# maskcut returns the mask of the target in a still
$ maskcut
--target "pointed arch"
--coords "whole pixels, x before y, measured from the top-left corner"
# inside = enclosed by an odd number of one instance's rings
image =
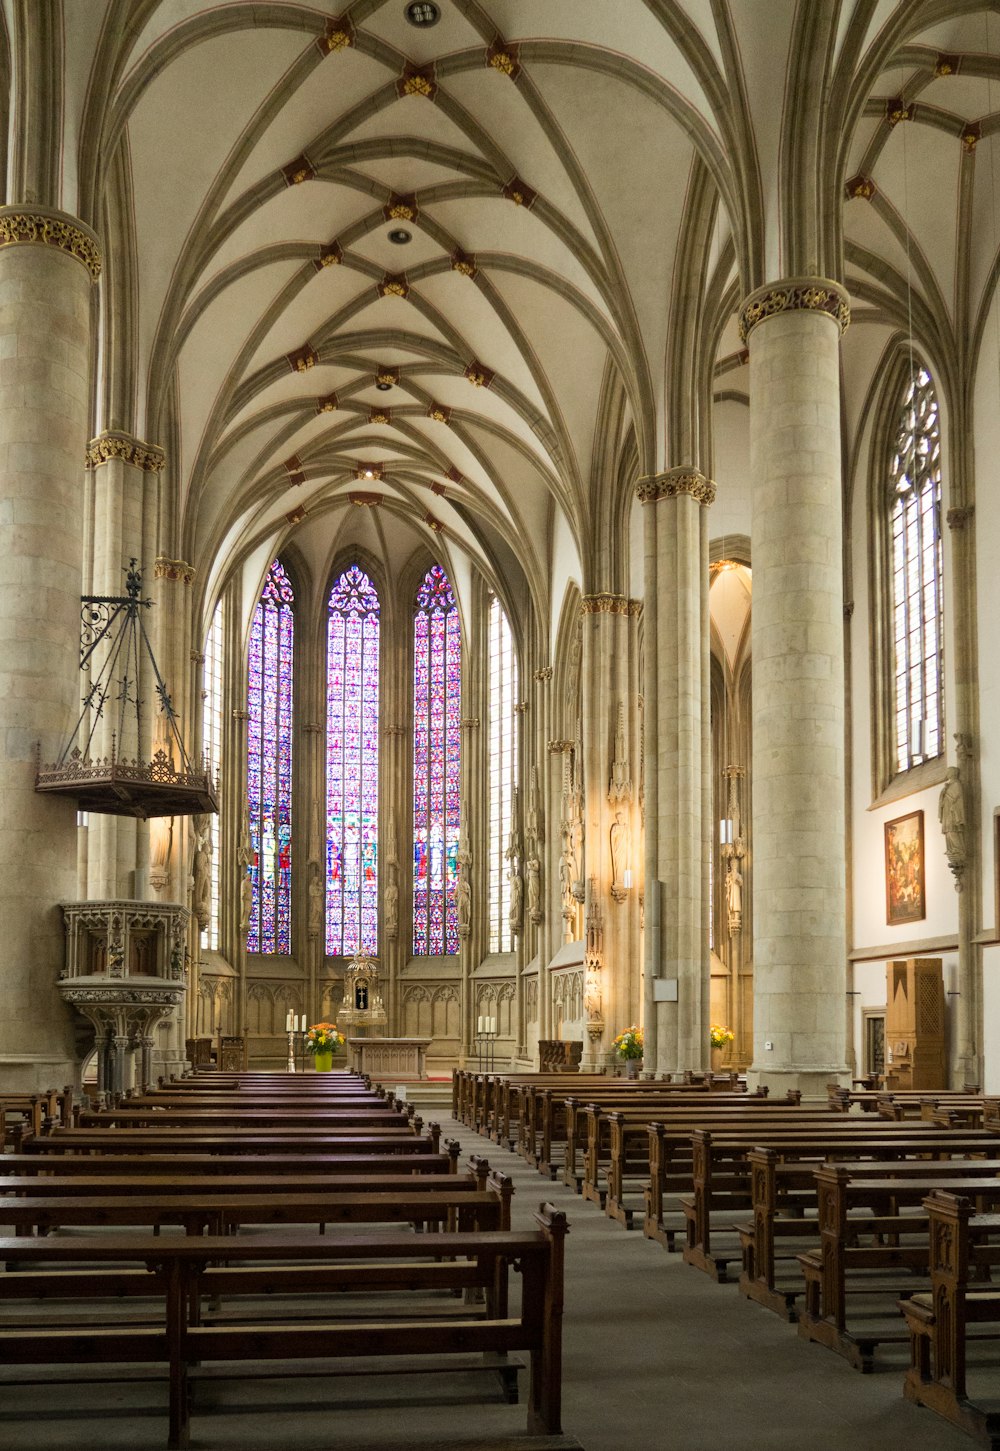
[[[251,906],[247,937],[247,952],[287,955],[291,953],[292,758],[292,724],[295,598],[292,583],[280,559],[275,558],[269,568],[251,623],[248,668],[248,745],[247,780],[251,857]]]

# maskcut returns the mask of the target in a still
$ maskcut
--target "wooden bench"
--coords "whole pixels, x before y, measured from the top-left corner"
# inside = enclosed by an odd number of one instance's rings
[[[460,1150],[458,1141],[448,1141],[443,1152],[431,1153],[428,1146],[417,1152],[353,1152],[349,1150],[302,1154],[278,1153],[268,1155],[188,1153],[184,1151],[115,1153],[112,1145],[103,1153],[7,1154],[0,1156],[0,1192],[5,1188],[5,1176],[89,1175],[114,1173],[155,1176],[170,1172],[211,1176],[280,1176],[286,1180],[306,1174],[316,1177],[372,1173],[442,1174],[456,1172]]]
[[[797,1255],[803,1248],[802,1239],[819,1240],[818,1202],[815,1177],[819,1163],[809,1157],[783,1162],[775,1149],[754,1148],[749,1155],[752,1208],[752,1221],[738,1226],[743,1253],[743,1266],[739,1281],[739,1293],[787,1319],[797,1320],[796,1301],[805,1289],[801,1276],[778,1286],[778,1269],[788,1266],[798,1271]],[[940,1174],[950,1177],[977,1177],[990,1172],[1000,1173],[1000,1140],[990,1147],[989,1158],[949,1157],[943,1148],[935,1161],[926,1159],[926,1146],[919,1145],[914,1158],[899,1157],[903,1151],[897,1146],[892,1160],[875,1157],[866,1161],[848,1161],[840,1165],[854,1178],[912,1179]],[[966,1151],[953,1144],[949,1150],[960,1154]]]
[[[70,1334],[58,1328],[0,1330],[0,1362],[4,1367],[60,1364],[166,1364],[169,1377],[169,1447],[187,1447],[190,1439],[191,1383],[199,1368],[225,1363],[376,1357],[432,1357],[436,1364],[457,1358],[525,1352],[531,1357],[528,1434],[559,1435],[561,1428],[561,1337],[565,1216],[544,1204],[533,1233],[483,1232],[451,1236],[448,1261],[440,1262],[440,1240],[409,1235],[198,1237],[103,1236],[86,1244],[55,1240],[0,1240],[0,1261],[15,1259],[24,1267],[39,1263],[145,1266],[152,1291],[163,1300],[162,1325],[149,1327],[81,1327]],[[306,1292],[314,1305],[318,1293],[326,1293],[330,1317],[317,1323],[282,1320],[274,1309],[265,1324],[204,1324],[200,1306],[210,1297],[269,1294],[276,1297]],[[381,1321],[336,1318],[339,1291],[361,1294],[389,1289],[418,1297],[418,1318],[386,1313]],[[483,1308],[456,1319],[437,1319],[419,1298],[442,1288],[484,1291]],[[512,1314],[506,1286],[511,1267],[521,1273],[520,1311]]]
[[[817,1171],[821,1247],[798,1256],[805,1279],[804,1302],[797,1327],[800,1335],[838,1352],[854,1367],[864,1372],[873,1370],[876,1347],[909,1339],[895,1317],[899,1299],[925,1290],[929,1261],[929,1219],[922,1200],[937,1189],[974,1196],[983,1206],[1000,1205],[1000,1179],[995,1174],[984,1178],[866,1179],[853,1179],[843,1166],[827,1165]],[[870,1322],[872,1315],[880,1309],[888,1325]],[[867,1322],[858,1318],[859,1303],[867,1314]],[[891,1213],[878,1212],[890,1203]]]
[[[996,1140],[977,1131],[967,1135],[936,1129],[933,1125],[916,1122],[908,1126],[872,1119],[853,1125],[835,1117],[805,1130],[792,1125],[768,1127],[766,1134],[750,1131],[713,1136],[701,1130],[693,1136],[694,1176],[692,1195],[681,1198],[688,1232],[684,1260],[720,1280],[727,1278],[728,1264],[743,1261],[741,1246],[718,1250],[711,1245],[712,1216],[753,1206],[749,1155],[756,1146],[774,1148],[785,1159],[803,1158],[814,1161],[829,1159],[947,1154],[997,1148]]]
[[[335,1134],[325,1130],[287,1130],[270,1133],[248,1128],[235,1128],[227,1132],[175,1127],[68,1129],[24,1140],[22,1147],[25,1152],[44,1154],[68,1152],[119,1152],[131,1150],[158,1152],[182,1151],[211,1154],[329,1153],[335,1149],[359,1153],[414,1153],[424,1149],[437,1153],[440,1147],[440,1127],[430,1123],[426,1136],[420,1132],[420,1120],[414,1119],[413,1130],[382,1128],[372,1129],[356,1128],[342,1129]]]
[[[973,1203],[966,1197],[936,1190],[923,1201],[929,1220],[931,1291],[899,1302],[910,1335],[911,1359],[904,1385],[904,1396],[935,1411],[994,1450],[1000,1445],[1000,1411],[975,1404],[968,1396],[968,1341],[1000,1338],[1000,1287],[988,1283],[1000,1260],[1000,1214],[976,1215]],[[991,1365],[990,1384],[995,1385],[995,1360]]]

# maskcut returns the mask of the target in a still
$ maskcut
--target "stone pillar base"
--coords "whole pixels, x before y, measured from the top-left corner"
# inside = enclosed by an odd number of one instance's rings
[[[827,1087],[832,1082],[844,1087],[851,1087],[851,1077],[846,1064],[824,1068],[813,1067],[800,1069],[793,1068],[760,1069],[753,1066],[746,1072],[748,1091],[752,1092],[761,1086],[767,1086],[770,1100],[780,1099],[790,1090],[800,1090],[803,1100],[815,1100],[826,1103],[828,1096]]]

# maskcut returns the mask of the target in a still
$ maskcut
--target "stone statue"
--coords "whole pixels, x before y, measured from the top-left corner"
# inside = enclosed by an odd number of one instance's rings
[[[961,889],[961,877],[964,872],[967,861],[965,809],[963,788],[958,767],[948,767],[945,783],[939,796],[939,820],[945,839],[945,850],[949,866],[956,879],[956,888]]]
[[[743,879],[740,870],[738,857],[734,854],[729,861],[726,877],[726,894],[728,917],[728,925],[730,937],[742,928],[742,895]]]
[[[472,896],[470,883],[464,874],[460,874],[456,887],[456,899],[458,924],[458,932],[460,937],[468,937],[471,927],[472,905]]]
[[[393,879],[387,885],[385,893],[384,906],[385,933],[388,938],[395,938],[398,933],[398,887]]]
[[[537,856],[533,854],[528,857],[526,865],[527,879],[527,900],[529,917],[534,924],[538,925],[542,920],[540,869],[540,862]]]
[[[510,889],[509,923],[511,931],[515,936],[521,933],[523,902],[523,883],[520,873],[513,870],[510,874]]]
[[[623,819],[622,811],[618,810],[610,830],[610,839],[612,870],[612,896],[619,901],[624,900],[627,888],[625,875],[630,866],[630,850],[629,827]]]
[[[309,937],[317,937],[322,930],[324,911],[324,895],[323,884],[318,864],[314,863],[310,870],[308,889],[308,921],[307,928]]]
[[[211,866],[212,844],[212,819],[209,813],[199,813],[193,817],[192,912],[201,931],[208,930],[211,913]]]

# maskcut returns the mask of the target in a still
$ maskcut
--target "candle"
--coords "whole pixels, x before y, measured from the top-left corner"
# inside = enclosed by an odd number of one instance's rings
[[[490,1032],[495,1035],[497,1030],[497,1020],[495,1016],[490,1019]]]
[[[293,1013],[289,1010],[286,1016],[286,1032],[292,1031],[293,1019]]]
[[[477,1032],[481,1034],[483,1031],[483,1022],[484,1020],[482,1015],[479,1015],[477,1023]]]

